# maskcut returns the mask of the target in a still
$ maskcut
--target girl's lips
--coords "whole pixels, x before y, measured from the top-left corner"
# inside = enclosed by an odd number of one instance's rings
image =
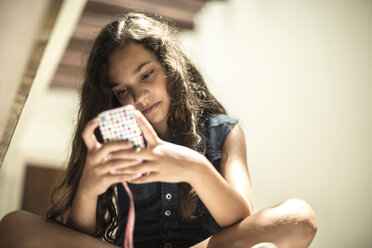
[[[150,113],[156,109],[159,104],[160,103],[157,103],[153,105],[146,109],[142,111],[143,114],[147,114]]]

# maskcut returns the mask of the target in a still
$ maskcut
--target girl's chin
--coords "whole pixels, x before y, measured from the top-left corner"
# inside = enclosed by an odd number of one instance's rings
[[[145,116],[147,120],[149,121],[151,125],[156,126],[163,125],[165,124],[166,126],[167,120],[167,116],[164,116],[164,118],[158,115],[154,116],[151,116],[147,117]]]

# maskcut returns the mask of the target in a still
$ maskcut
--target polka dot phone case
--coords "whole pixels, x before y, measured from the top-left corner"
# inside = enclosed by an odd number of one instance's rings
[[[136,147],[145,147],[145,144],[142,132],[133,115],[133,113],[135,110],[134,106],[130,105],[125,106],[121,107],[102,112],[98,115],[99,123],[99,127],[105,143],[112,141],[127,140],[132,141]]]

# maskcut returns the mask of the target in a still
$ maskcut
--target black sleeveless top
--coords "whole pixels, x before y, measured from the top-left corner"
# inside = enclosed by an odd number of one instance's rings
[[[221,228],[198,197],[197,198],[197,206],[195,214],[200,216],[186,223],[183,219],[180,210],[180,204],[182,188],[180,183],[169,183],[153,182],[155,183],[137,184],[128,184],[134,196],[135,210],[134,248],[150,248],[161,247],[170,248],[175,247],[179,248],[192,246],[198,243],[219,231]],[[214,166],[218,171],[222,154],[222,146],[228,134],[238,121],[233,118],[223,114],[219,114],[210,117],[206,128],[207,136],[206,157]],[[118,247],[123,245],[123,238],[125,230],[129,205],[129,198],[122,184],[117,184],[118,196],[118,209],[120,220],[115,243]],[[175,138],[169,133],[166,141],[176,143]]]

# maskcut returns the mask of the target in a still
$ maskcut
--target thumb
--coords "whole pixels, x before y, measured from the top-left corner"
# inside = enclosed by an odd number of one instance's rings
[[[98,142],[94,133],[94,130],[98,127],[99,123],[97,118],[95,118],[88,122],[83,131],[82,136],[84,142],[86,146],[88,151],[91,151],[97,149],[99,145],[99,142]]]
[[[152,126],[143,115],[140,111],[136,110],[134,113],[134,116],[137,122],[141,129],[146,140],[148,145],[152,146],[158,143],[158,139],[159,139],[155,131]]]

